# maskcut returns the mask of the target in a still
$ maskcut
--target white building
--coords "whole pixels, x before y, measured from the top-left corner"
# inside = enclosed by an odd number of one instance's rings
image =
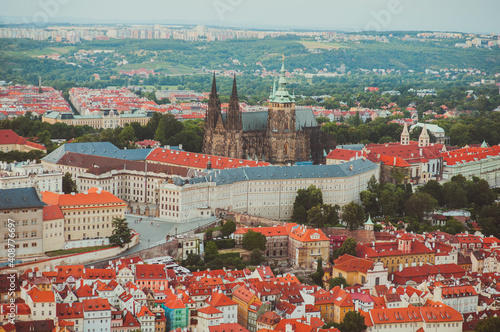
[[[42,164],[32,163],[28,161],[26,162],[12,163],[0,162],[0,189],[26,188],[31,187],[35,187],[38,192],[48,191],[57,192],[62,192],[62,180],[63,176],[62,172],[56,171],[49,171],[43,168]]]
[[[291,166],[244,167],[234,169],[216,170],[205,176],[197,177],[187,180],[177,178],[160,186],[160,218],[182,221],[199,218],[210,217],[218,208],[227,209],[237,212],[277,219],[289,219],[292,213],[293,205],[298,189],[305,189],[312,185],[321,189],[324,203],[342,206],[352,201],[359,202],[359,193],[367,188],[367,183],[372,175],[378,180],[380,176],[380,166],[367,160],[361,159],[337,165]]]
[[[111,311],[109,303],[107,299],[97,298],[91,299],[83,300],[84,322],[84,332],[104,332],[111,331]]]

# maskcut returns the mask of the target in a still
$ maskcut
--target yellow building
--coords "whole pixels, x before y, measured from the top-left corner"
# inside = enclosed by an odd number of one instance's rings
[[[238,323],[244,327],[248,329],[249,312],[251,305],[255,302],[261,303],[259,299],[254,293],[244,286],[241,286],[232,292],[232,300],[237,303],[238,307]]]
[[[408,233],[404,233],[398,240],[392,242],[369,244],[358,244],[357,249],[357,256],[373,259],[376,262],[381,262],[388,268],[388,272],[391,273],[407,267],[416,266],[423,264],[434,264],[435,260],[435,252],[425,246],[425,244],[412,237]]]
[[[312,268],[314,262],[318,260],[321,257],[324,263],[329,262],[330,252],[330,239],[319,229],[311,229],[304,226],[297,226],[290,231],[289,238],[289,244],[288,248],[289,252],[289,257],[294,267],[308,268]]]
[[[342,256],[335,260],[332,269],[331,278],[342,277],[346,279],[347,284],[352,285],[358,284],[363,285],[367,282],[367,271],[373,267],[374,263],[373,259],[359,258],[347,254]]]
[[[113,232],[112,222],[114,218],[124,218],[125,215],[126,203],[109,192],[95,188],[92,188],[82,193],[76,193],[60,195],[60,194],[49,192],[43,192],[43,201],[50,205],[58,205],[64,216],[64,239],[68,241],[95,240],[96,243],[89,242],[87,246],[103,244],[102,240],[107,239]]]

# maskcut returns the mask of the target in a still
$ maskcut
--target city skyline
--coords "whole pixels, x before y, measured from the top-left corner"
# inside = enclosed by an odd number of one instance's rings
[[[335,1],[327,3],[317,0],[313,0],[303,9],[292,2],[276,1],[270,3],[259,0],[248,2],[240,0],[220,0],[206,1],[196,0],[181,2],[150,0],[143,1],[141,7],[127,1],[108,0],[103,2],[92,0],[84,2],[73,0],[45,0],[39,1],[29,0],[22,3],[14,3],[0,0],[3,10],[0,22],[11,24],[29,24],[37,26],[60,23],[87,24],[97,23],[106,24],[118,23],[125,24],[198,24],[241,28],[264,29],[299,29],[322,30],[363,31],[389,31],[393,30],[416,31],[455,31],[477,33],[500,33],[500,25],[494,14],[500,11],[500,3],[493,0],[480,0],[473,10],[464,0],[454,1],[445,0],[438,3],[425,0],[417,2],[410,0],[398,0],[378,1],[360,0],[350,3]]]

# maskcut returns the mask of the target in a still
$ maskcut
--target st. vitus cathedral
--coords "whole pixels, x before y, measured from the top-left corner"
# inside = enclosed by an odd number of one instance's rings
[[[289,94],[286,88],[287,82],[283,61],[277,89],[275,83],[269,99],[269,106],[268,111],[251,112],[241,112],[237,94],[236,77],[234,80],[228,110],[224,115],[221,111],[221,103],[218,96],[215,77],[214,75],[205,121],[203,148],[203,153],[212,155],[265,161],[275,164],[285,164],[303,161],[311,160],[316,164],[322,162],[329,151],[335,147],[334,142],[322,133],[311,109],[295,109],[295,96]]]

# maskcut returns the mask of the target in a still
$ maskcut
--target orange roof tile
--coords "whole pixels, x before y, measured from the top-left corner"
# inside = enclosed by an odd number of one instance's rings
[[[59,195],[61,194],[46,191],[42,193],[44,202],[50,205],[58,205],[63,209],[67,207],[78,206],[86,206],[97,205],[112,204],[118,206],[126,206],[125,202],[107,191],[101,190],[97,188],[89,188],[88,193],[66,194]]]

